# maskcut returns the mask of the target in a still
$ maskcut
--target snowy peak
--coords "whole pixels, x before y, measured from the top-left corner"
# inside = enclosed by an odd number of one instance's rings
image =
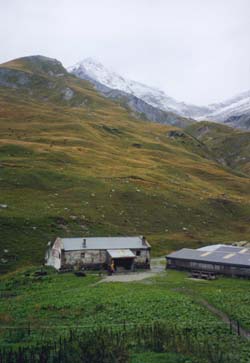
[[[76,75],[80,73],[85,73],[94,80],[112,89],[120,90],[128,93],[133,94],[135,85],[139,88],[150,88],[137,82],[132,81],[124,78],[115,72],[108,68],[103,66],[100,62],[92,58],[87,58],[77,63],[74,66],[69,68],[69,72],[75,73]]]
[[[125,91],[126,87],[126,80],[122,77],[116,73],[103,66],[100,62],[92,58],[87,58],[68,68],[68,71],[82,78],[85,74],[89,78],[90,78],[108,87],[113,89],[117,89]]]
[[[224,102],[213,104],[209,106],[211,111],[208,116],[210,118],[214,120],[225,121],[229,118],[233,116],[240,115],[242,115],[250,112],[250,91],[246,91]]]
[[[81,78],[86,79],[93,80],[102,84],[107,87],[125,92],[141,99],[152,106],[164,111],[177,113],[182,116],[189,116],[189,110],[187,105],[183,102],[179,102],[165,94],[164,92],[156,88],[148,86],[139,82],[124,78],[115,72],[105,67],[99,62],[91,58],[87,58],[82,61],[77,63],[73,66],[67,70],[72,73]]]
[[[238,95],[223,102],[209,105],[209,112],[206,113],[195,118],[197,121],[201,121],[206,120],[219,122],[224,123],[233,127],[248,130],[250,129],[250,91],[246,91]]]
[[[213,104],[206,106],[197,106],[178,101],[168,95],[163,91],[158,89],[123,77],[112,70],[107,68],[100,62],[92,58],[87,58],[82,61],[69,68],[67,70],[80,78],[88,80],[94,83],[96,82],[110,89],[121,91],[136,97],[147,103],[149,105],[162,111],[174,113],[179,116],[186,117],[198,120],[208,120],[222,122],[231,122],[232,117],[234,121],[231,125],[237,127],[237,119],[239,116],[246,115],[250,117],[250,91],[244,92],[239,95],[224,102]]]

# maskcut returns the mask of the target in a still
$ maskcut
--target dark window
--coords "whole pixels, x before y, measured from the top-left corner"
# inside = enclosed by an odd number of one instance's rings
[[[136,256],[141,256],[141,251],[139,250],[137,251],[136,252]]]
[[[81,258],[85,258],[85,252],[82,252],[81,254]]]

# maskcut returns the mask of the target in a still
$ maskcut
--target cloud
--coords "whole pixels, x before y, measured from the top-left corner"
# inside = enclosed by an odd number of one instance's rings
[[[123,75],[163,89],[168,94],[180,100],[200,104],[218,101],[250,88],[250,44],[249,40],[250,28],[250,0],[125,0],[35,0],[10,0],[1,4],[0,23],[0,37],[1,47],[0,62],[25,55],[42,54],[60,59],[64,65],[68,66],[88,56],[95,57]]]

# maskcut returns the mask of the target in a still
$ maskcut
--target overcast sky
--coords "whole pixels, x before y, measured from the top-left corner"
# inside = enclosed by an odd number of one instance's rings
[[[198,104],[205,104],[222,100],[241,92],[250,89],[250,0],[52,0],[0,0],[0,62],[27,55],[40,54],[59,59],[67,67],[87,57],[93,57],[122,75],[162,89],[169,95],[177,99]]]

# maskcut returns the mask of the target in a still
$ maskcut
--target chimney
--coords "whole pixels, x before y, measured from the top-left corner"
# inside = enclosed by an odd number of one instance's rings
[[[83,240],[82,247],[85,248],[86,248],[86,239],[84,238]]]
[[[142,238],[142,245],[144,246],[148,245],[146,243],[146,237],[144,236],[142,236],[141,240]]]

